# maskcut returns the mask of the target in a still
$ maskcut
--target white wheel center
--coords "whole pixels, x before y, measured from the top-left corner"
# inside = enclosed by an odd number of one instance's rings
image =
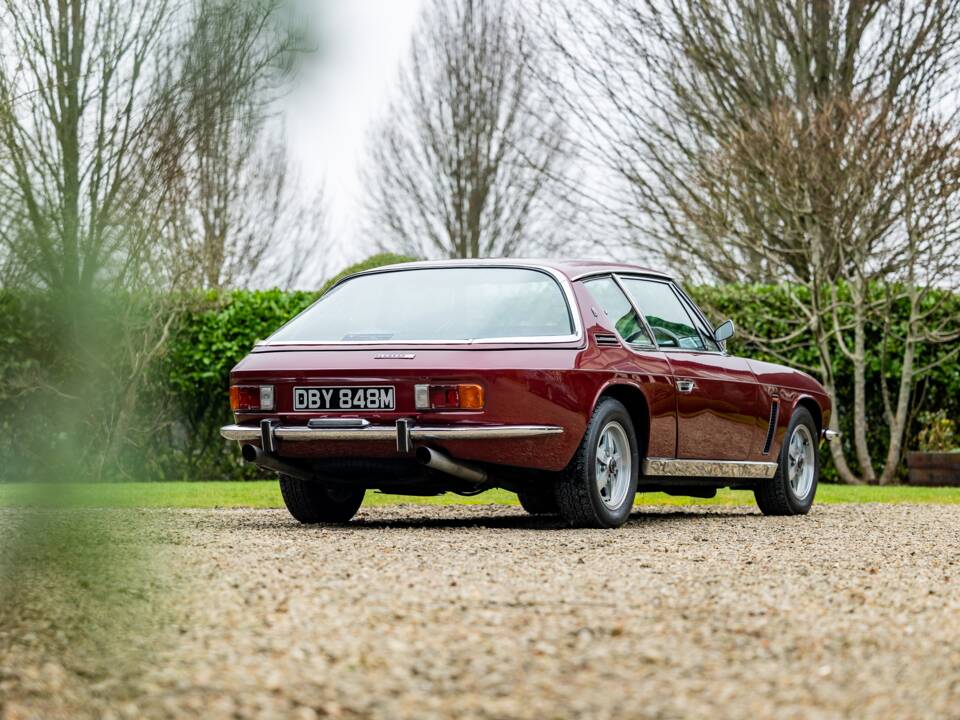
[[[604,427],[599,436],[596,451],[596,466],[595,473],[597,488],[602,502],[611,509],[617,509],[623,504],[630,486],[632,467],[632,455],[626,431],[619,422],[612,421]]]

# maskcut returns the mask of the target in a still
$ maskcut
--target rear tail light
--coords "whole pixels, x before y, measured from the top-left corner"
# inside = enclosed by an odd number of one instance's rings
[[[415,405],[418,410],[443,410],[447,409],[478,410],[484,408],[484,391],[481,385],[473,384],[433,385],[419,384],[415,386]]]
[[[235,385],[230,387],[230,395],[231,407],[234,412],[264,412],[274,410],[275,403],[274,386],[270,385]]]

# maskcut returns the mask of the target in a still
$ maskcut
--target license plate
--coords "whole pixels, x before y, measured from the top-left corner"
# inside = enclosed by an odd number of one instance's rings
[[[395,410],[395,388],[391,386],[333,386],[329,387],[293,387],[294,410],[315,410],[319,411],[332,410]]]

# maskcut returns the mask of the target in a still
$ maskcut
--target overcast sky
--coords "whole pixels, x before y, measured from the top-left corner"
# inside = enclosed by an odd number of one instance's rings
[[[306,69],[297,88],[287,99],[285,111],[287,134],[291,158],[299,172],[305,197],[313,196],[315,189],[325,185],[327,212],[327,234],[335,245],[325,269],[335,272],[346,264],[363,258],[373,250],[374,240],[362,237],[356,222],[359,217],[361,188],[359,174],[364,159],[366,134],[372,121],[381,113],[398,76],[400,62],[407,54],[411,37],[423,0],[313,0],[324,5],[319,19],[322,51]]]

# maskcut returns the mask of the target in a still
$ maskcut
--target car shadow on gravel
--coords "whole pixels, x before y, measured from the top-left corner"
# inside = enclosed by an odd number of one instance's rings
[[[556,516],[530,516],[510,508],[492,514],[483,507],[472,512],[450,506],[451,515],[442,515],[448,508],[440,506],[411,507],[409,512],[401,512],[398,507],[388,509],[374,508],[361,510],[361,515],[346,524],[302,525],[284,513],[275,511],[257,515],[245,514],[235,516],[230,523],[233,529],[265,530],[304,532],[319,529],[329,532],[353,532],[367,530],[398,529],[440,529],[477,528],[531,530],[567,530],[572,529]],[[648,509],[633,512],[629,520],[620,530],[641,529],[645,526],[670,521],[723,521],[731,518],[759,516],[759,512],[748,509],[718,508],[658,507],[652,511]],[[222,528],[222,519],[215,524]]]
[[[327,526],[328,528],[349,530],[366,528],[374,529],[459,528],[481,527],[495,529],[560,530],[583,529],[571,527],[557,517],[507,516],[479,516],[440,518],[435,517],[378,519],[374,520],[357,519],[344,526]],[[648,513],[632,513],[629,521],[617,530],[641,529],[648,524],[680,520],[718,520],[748,516],[743,513],[720,512],[707,513],[689,512]]]

